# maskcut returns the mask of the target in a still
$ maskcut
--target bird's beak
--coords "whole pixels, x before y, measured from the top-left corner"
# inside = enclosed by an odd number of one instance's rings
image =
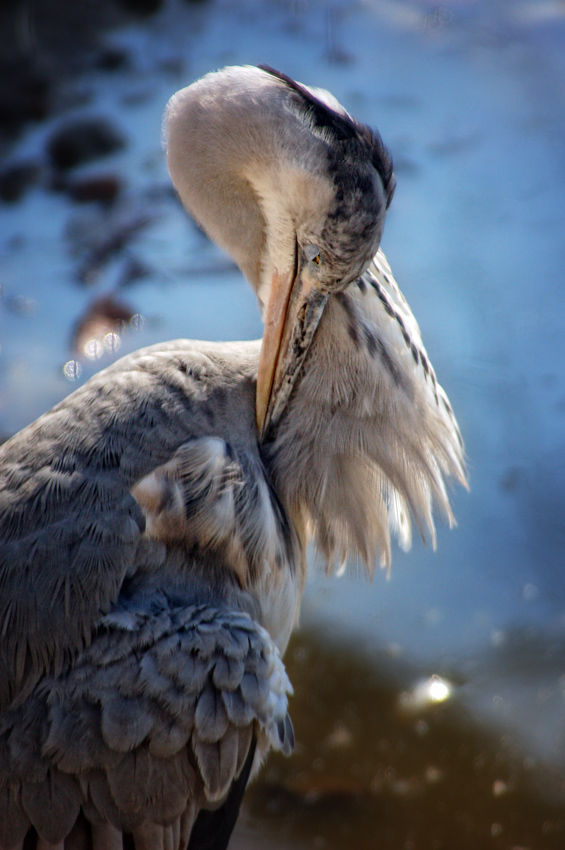
[[[277,424],[289,398],[315,333],[328,297],[317,289],[299,264],[296,270],[285,275],[275,272],[273,276],[258,369],[256,400],[256,418],[259,436],[263,438],[270,427]]]

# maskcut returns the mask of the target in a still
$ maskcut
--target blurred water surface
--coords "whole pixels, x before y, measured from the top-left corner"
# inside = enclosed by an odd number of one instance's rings
[[[565,844],[565,583],[563,577],[565,530],[565,333],[565,5],[557,0],[454,0],[442,3],[402,0],[168,2],[154,15],[105,32],[104,45],[126,59],[111,70],[94,61],[59,81],[59,98],[48,119],[29,126],[5,150],[5,163],[33,162],[40,176],[19,201],[0,205],[1,320],[0,432],[7,436],[30,421],[98,369],[138,346],[176,337],[231,339],[261,336],[261,324],[253,297],[233,266],[188,221],[170,189],[161,148],[160,121],[168,96],[203,73],[226,64],[266,62],[307,83],[328,88],[359,118],[378,127],[395,157],[398,185],[382,245],[420,324],[426,346],[461,423],[470,465],[471,493],[454,492],[457,529],[440,529],[436,553],[416,541],[410,554],[395,551],[391,577],[327,579],[312,571],[301,624],[286,657],[296,692],[292,707],[298,748],[291,760],[272,758],[247,800],[235,847],[482,848],[548,850]],[[95,114],[112,122],[128,142],[124,148],[74,171],[82,178],[113,176],[122,186],[116,201],[80,203],[56,185],[46,152],[50,135],[65,122]],[[446,686],[441,702],[430,697],[430,682]],[[27,48],[41,51],[40,32]],[[120,308],[99,308],[109,298]],[[129,317],[112,325],[115,313]]]

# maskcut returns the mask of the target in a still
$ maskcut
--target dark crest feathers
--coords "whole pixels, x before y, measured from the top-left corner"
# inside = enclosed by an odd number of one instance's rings
[[[346,114],[340,114],[318,98],[304,86],[297,82],[287,75],[265,64],[259,64],[259,68],[274,77],[285,83],[295,95],[295,99],[315,126],[330,133],[336,142],[350,142],[356,140],[362,144],[365,149],[369,148],[371,163],[381,178],[387,198],[387,208],[392,200],[395,186],[392,157],[382,141],[379,133],[360,123]]]

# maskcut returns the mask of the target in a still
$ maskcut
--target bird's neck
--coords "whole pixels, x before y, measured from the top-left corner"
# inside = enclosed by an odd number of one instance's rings
[[[361,369],[347,333],[338,297],[331,295],[304,365],[303,374],[294,390],[284,414],[271,440],[265,447],[265,455],[275,488],[299,535],[304,542],[311,532],[313,517],[318,527],[317,540],[326,537],[327,547],[318,546],[329,560],[333,556],[331,538],[335,525],[343,525],[341,514],[346,515],[352,526],[362,525],[364,512],[363,499],[372,500],[374,495],[366,493],[367,484],[366,475],[356,476],[362,453],[359,438],[359,428],[367,419],[367,399],[374,390],[366,379],[367,373]],[[374,560],[375,552],[361,552],[361,557]],[[358,541],[350,549],[361,548]],[[340,559],[346,553],[340,552],[335,555]],[[359,517],[351,518],[356,511]],[[359,531],[359,539],[364,535]]]
[[[319,218],[319,203],[329,204],[332,187],[320,172],[320,163],[324,161],[324,144],[288,105],[288,94],[280,82],[251,67],[232,80],[229,73],[208,76],[176,94],[170,102],[166,116],[167,162],[172,180],[187,210],[213,241],[230,254],[258,296],[263,310],[268,303],[273,271],[290,272],[294,267],[298,226],[308,228],[311,218]],[[257,110],[258,97],[263,106]]]

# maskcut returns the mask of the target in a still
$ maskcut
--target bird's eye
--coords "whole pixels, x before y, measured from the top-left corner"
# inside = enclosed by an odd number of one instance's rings
[[[304,254],[307,260],[311,263],[313,263],[318,266],[322,264],[322,256],[320,250],[315,244],[310,244],[304,247]]]

